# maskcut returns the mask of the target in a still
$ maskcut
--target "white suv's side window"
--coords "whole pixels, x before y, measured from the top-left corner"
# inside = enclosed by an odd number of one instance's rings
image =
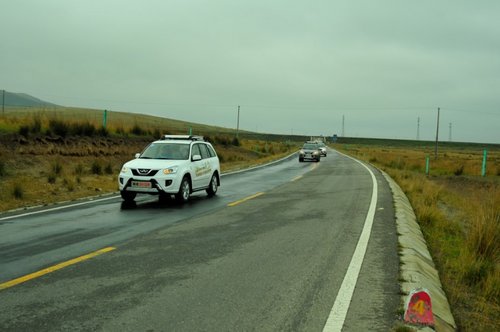
[[[201,155],[200,149],[199,148],[199,144],[194,144],[192,147],[191,158],[195,155]]]
[[[199,144],[199,145],[201,152],[202,159],[206,159],[210,157],[209,152],[207,148],[206,144]]]
[[[205,145],[207,148],[209,152],[211,158],[212,157],[216,157],[216,154],[212,147],[208,145]]]

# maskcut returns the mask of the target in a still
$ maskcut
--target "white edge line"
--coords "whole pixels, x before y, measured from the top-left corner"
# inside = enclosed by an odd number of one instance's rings
[[[79,203],[72,204],[46,209],[30,212],[11,216],[0,218],[0,221],[18,218],[32,215],[64,209],[82,205],[98,202],[113,199],[115,199],[120,196],[111,196],[113,197],[108,197],[99,199],[95,199]]]
[[[365,221],[364,226],[345,276],[323,330],[325,332],[341,331],[350,305],[361,267],[363,262],[371,232],[376,208],[378,187],[375,176],[371,170],[364,164],[358,160],[337,151],[337,153],[341,154],[357,162],[367,169],[371,176],[373,185],[371,201]]]

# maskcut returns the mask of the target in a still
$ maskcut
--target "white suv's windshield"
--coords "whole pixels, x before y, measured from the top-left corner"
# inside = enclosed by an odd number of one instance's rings
[[[182,160],[187,160],[189,157],[189,150],[190,146],[189,144],[175,143],[152,143],[144,150],[140,157],[142,159],[159,159]]]

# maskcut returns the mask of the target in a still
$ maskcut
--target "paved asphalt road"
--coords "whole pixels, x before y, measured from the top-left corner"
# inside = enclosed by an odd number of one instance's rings
[[[135,206],[124,206],[117,197],[56,210],[15,217],[7,215],[0,217],[0,284],[51,265],[110,246],[117,249],[0,291],[0,331],[306,331],[322,331],[338,298],[344,293],[342,284],[364,226],[372,195],[372,178],[366,167],[332,150],[320,163],[300,163],[294,158],[269,167],[223,177],[218,196],[210,199],[197,193],[189,204],[161,203],[150,197],[140,198]],[[378,187],[375,214],[366,252],[359,274],[355,287],[343,325],[343,331],[388,331],[395,322],[399,300],[397,240],[391,194],[385,179],[373,169]],[[257,193],[263,194],[233,206],[227,204]]]

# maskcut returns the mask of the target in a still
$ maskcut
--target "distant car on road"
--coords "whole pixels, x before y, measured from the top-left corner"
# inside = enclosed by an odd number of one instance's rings
[[[313,160],[317,162],[319,162],[321,157],[321,152],[319,144],[316,142],[306,142],[303,146],[301,150],[299,152],[299,162],[302,162],[307,159],[308,160]]]
[[[318,142],[318,145],[321,152],[320,155],[326,157],[327,155],[327,148],[325,143],[323,142]]]
[[[137,194],[145,194],[160,195],[160,199],[174,195],[179,202],[187,202],[192,192],[205,190],[210,197],[216,195],[220,181],[220,166],[219,159],[212,145],[204,140],[202,136],[182,135],[165,135],[162,139],[151,143],[142,153],[136,154],[136,158],[124,164],[118,178],[119,189],[122,197],[125,201],[133,201]]]

